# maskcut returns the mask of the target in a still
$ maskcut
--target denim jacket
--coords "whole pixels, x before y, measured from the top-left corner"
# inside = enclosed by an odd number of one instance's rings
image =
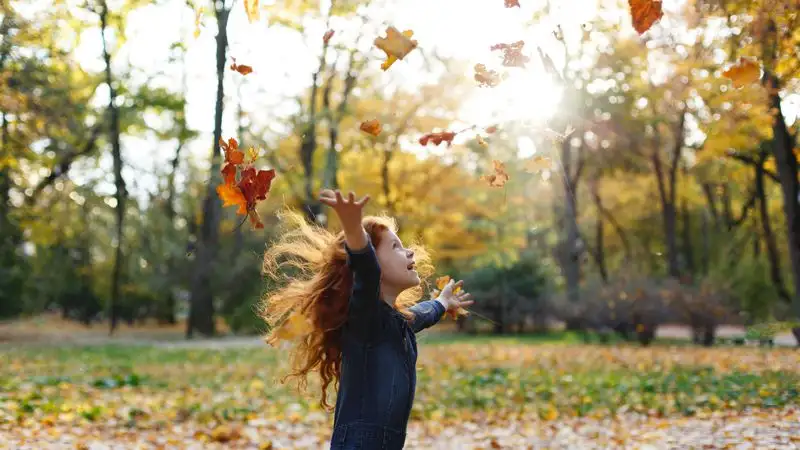
[[[348,263],[354,277],[347,318],[342,330],[342,357],[341,374],[336,404],[331,449],[402,449],[405,441],[405,433],[415,394],[417,349],[415,334],[437,323],[445,312],[445,306],[434,300],[417,303],[410,310],[416,315],[411,322],[380,298],[380,269],[373,245],[369,242],[363,250],[353,251],[346,247]]]

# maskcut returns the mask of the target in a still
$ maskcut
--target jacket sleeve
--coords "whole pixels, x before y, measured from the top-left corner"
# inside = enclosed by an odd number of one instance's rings
[[[347,256],[347,263],[353,274],[353,285],[349,303],[349,308],[348,315],[350,318],[368,315],[375,310],[381,300],[379,295],[381,274],[380,267],[372,243],[368,239],[367,246],[362,249],[354,251],[345,245]]]
[[[443,316],[446,311],[445,307],[439,301],[432,300],[421,302],[408,309],[415,315],[411,325],[412,330],[417,333],[436,324]]]

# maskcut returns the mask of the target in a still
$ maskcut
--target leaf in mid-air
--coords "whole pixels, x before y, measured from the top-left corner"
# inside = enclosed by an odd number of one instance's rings
[[[380,122],[376,119],[374,119],[365,121],[360,124],[360,130],[364,132],[373,136],[378,136],[382,130],[382,126]]]
[[[628,0],[630,9],[633,27],[640,35],[650,29],[654,23],[661,19],[663,15],[662,6],[662,2],[659,0]]]
[[[417,40],[412,40],[413,31],[407,29],[401,33],[395,28],[390,26],[386,31],[386,37],[377,37],[374,41],[374,45],[386,54],[387,59],[381,66],[382,70],[388,70],[397,60],[401,60],[409,53],[418,46]]]
[[[746,85],[758,82],[761,77],[761,69],[758,62],[750,58],[740,57],[738,62],[723,72],[723,76],[730,79],[734,87],[740,88]]]
[[[486,181],[490,187],[503,187],[510,178],[508,174],[506,173],[504,164],[498,160],[493,160],[493,173],[488,175],[484,175],[479,178],[483,181]]]

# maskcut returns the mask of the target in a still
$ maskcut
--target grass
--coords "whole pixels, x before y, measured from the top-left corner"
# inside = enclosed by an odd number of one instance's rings
[[[610,346],[576,344],[577,336],[571,334],[515,337],[470,337],[432,334],[421,336],[417,395],[412,418],[459,418],[484,411],[530,413],[547,420],[568,416],[604,417],[630,410],[652,415],[688,415],[715,410],[781,407],[800,403],[800,353],[790,349],[717,348],[707,349],[661,345],[645,349],[632,345]],[[134,424],[190,420],[202,422],[242,420],[262,414],[278,418],[320,410],[316,403],[317,385],[312,381],[309,396],[298,395],[291,387],[275,381],[286,370],[286,355],[270,347],[215,349],[172,349],[154,346],[107,345],[87,347],[46,347],[8,348],[0,360],[0,423],[35,421],[93,421],[112,418]]]

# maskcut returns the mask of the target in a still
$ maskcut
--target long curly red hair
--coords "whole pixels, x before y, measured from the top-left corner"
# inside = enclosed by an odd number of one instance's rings
[[[279,239],[270,245],[264,256],[263,273],[279,287],[265,294],[259,305],[259,315],[268,325],[270,330],[265,339],[271,344],[277,340],[276,331],[289,314],[299,310],[313,325],[312,331],[293,343],[290,352],[291,370],[281,381],[294,378],[300,391],[306,391],[309,372],[319,372],[321,384],[321,406],[329,410],[327,389],[333,381],[337,390],[341,371],[341,329],[347,318],[348,306],[353,283],[353,275],[347,263],[343,232],[333,233],[321,227],[308,224],[303,215],[290,211],[281,213],[281,231]],[[376,249],[380,244],[382,233],[387,230],[397,231],[396,221],[388,216],[367,216],[361,222]],[[400,293],[394,307],[409,319],[413,317],[408,309],[422,297],[424,289],[423,284]],[[434,272],[428,254],[422,246],[412,245],[415,255],[416,268],[423,281]]]

